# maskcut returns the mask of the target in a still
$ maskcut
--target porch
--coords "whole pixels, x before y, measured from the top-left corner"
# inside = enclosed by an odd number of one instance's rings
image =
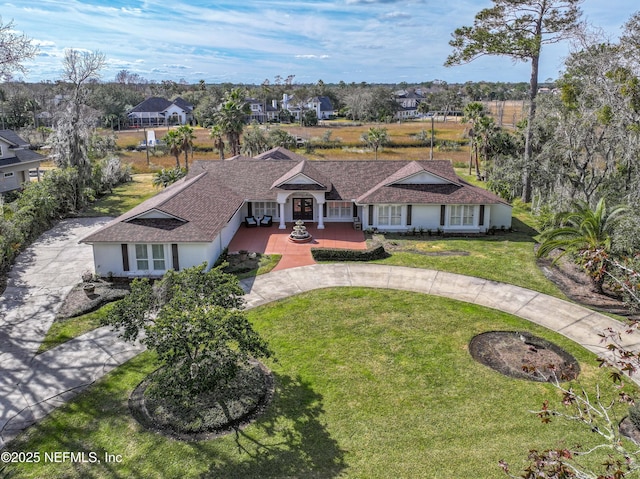
[[[325,223],[325,229],[317,229],[317,223],[306,223],[307,230],[313,237],[312,242],[300,244],[293,243],[288,240],[289,235],[293,229],[293,223],[287,223],[285,230],[280,230],[275,222],[272,227],[257,227],[249,228],[241,226],[231,241],[228,248],[230,253],[237,252],[243,250],[268,254],[281,254],[282,258],[274,270],[278,270],[315,264],[311,254],[311,247],[319,247],[353,249],[366,249],[365,237],[363,232],[354,230],[353,223]]]

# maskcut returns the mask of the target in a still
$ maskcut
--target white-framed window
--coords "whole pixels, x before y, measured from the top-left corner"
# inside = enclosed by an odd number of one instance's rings
[[[327,217],[332,218],[353,218],[353,205],[351,202],[347,202],[327,201]]]
[[[402,219],[402,205],[384,205],[378,207],[378,226],[394,226],[401,225]]]
[[[165,264],[164,245],[160,244],[153,244],[152,248],[153,270],[165,270],[166,268]]]
[[[148,245],[144,244],[135,244],[136,262],[136,266],[138,270],[149,270],[149,264]]]
[[[455,205],[450,207],[450,219],[449,224],[452,226],[474,226],[474,221],[475,207],[470,205]]]
[[[274,218],[279,217],[278,211],[278,206],[277,202],[271,202],[259,201],[257,202],[252,202],[252,210],[254,216],[270,216]]]
[[[135,246],[136,266],[137,270],[149,271],[148,270],[162,271],[166,270],[166,266],[164,245],[160,244],[155,244],[151,245],[147,244],[136,244]]]

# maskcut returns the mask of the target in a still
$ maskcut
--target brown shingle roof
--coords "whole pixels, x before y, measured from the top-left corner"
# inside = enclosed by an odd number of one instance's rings
[[[200,160],[193,164],[189,175],[82,240],[87,243],[100,242],[212,242],[245,201],[276,201],[278,191],[293,188],[302,190],[314,185],[287,186],[277,187],[282,180],[302,173],[329,187],[325,198],[332,200],[356,201],[362,204],[376,203],[427,204],[487,204],[506,203],[494,194],[469,184],[457,177],[450,162],[441,160],[410,162],[402,161],[311,161],[287,158],[287,150],[277,149],[279,160],[267,155],[258,159],[238,158],[234,161]],[[424,171],[446,180],[449,184],[400,184],[396,182]],[[164,219],[148,218],[163,214],[168,216]]]

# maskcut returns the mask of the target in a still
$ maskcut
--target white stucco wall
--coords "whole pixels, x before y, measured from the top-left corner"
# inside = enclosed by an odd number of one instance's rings
[[[495,205],[491,205],[491,212],[489,226],[494,227],[499,229],[503,226],[506,228],[510,228],[512,224],[512,207],[507,205],[501,204],[497,204]]]
[[[437,230],[440,226],[440,205],[412,205],[412,225],[408,227],[409,229],[414,228],[418,229],[421,227],[425,230]]]
[[[106,276],[110,273],[116,276],[127,276],[128,274],[123,269],[122,253],[121,252],[121,244],[93,244],[94,264],[96,274]]]
[[[191,267],[200,265],[204,262],[207,261],[211,267],[212,263],[211,259],[213,256],[214,247],[212,243],[178,243],[178,256],[180,269],[185,269]]]

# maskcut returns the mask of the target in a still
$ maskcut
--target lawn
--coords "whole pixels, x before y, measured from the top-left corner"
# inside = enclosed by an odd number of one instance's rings
[[[10,477],[185,478],[343,477],[348,478],[504,478],[497,462],[504,458],[515,470],[522,466],[529,449],[592,444],[596,436],[576,425],[555,421],[545,426],[529,411],[537,409],[544,399],[556,395],[551,385],[511,379],[475,362],[467,352],[467,343],[477,333],[492,330],[527,330],[559,344],[581,361],[581,382],[592,389],[596,381],[605,383],[607,372],[596,367],[593,355],[561,336],[504,313],[451,300],[406,292],[357,288],[338,288],[311,292],[257,308],[248,313],[257,330],[268,340],[279,361],[268,363],[276,379],[276,396],[264,416],[241,432],[213,440],[189,443],[180,442],[143,430],[130,416],[126,402],[135,385],[154,369],[148,352],[120,367],[77,398],[19,437],[9,448],[13,451],[70,451],[122,455],[122,462],[24,464],[7,469]]]
[[[512,232],[497,231],[494,235],[459,237],[439,237],[434,231],[430,237],[426,232],[417,232],[413,235],[384,234],[368,235],[368,242],[372,244],[377,241],[383,241],[393,249],[390,257],[375,262],[384,264],[441,270],[512,284],[566,299],[566,297],[555,284],[548,280],[537,265],[534,251],[535,241],[538,231],[531,226],[535,223],[528,208],[519,203],[513,209]]]
[[[102,319],[106,317],[108,313],[113,307],[114,303],[109,303],[95,311],[75,317],[66,319],[59,319],[53,322],[38,350],[38,354],[42,353],[74,338],[100,327]]]
[[[122,214],[158,193],[159,189],[152,185],[152,174],[136,174],[132,176],[132,181],[128,183],[120,185],[113,189],[113,192],[99,199],[88,207],[82,212],[82,216],[94,217],[99,216],[118,216]]]

